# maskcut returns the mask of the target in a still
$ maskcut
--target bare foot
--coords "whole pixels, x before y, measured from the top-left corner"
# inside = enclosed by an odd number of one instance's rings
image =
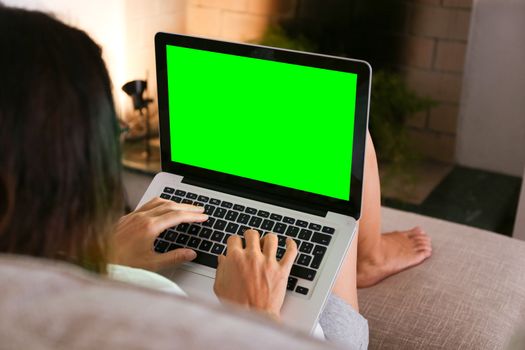
[[[357,263],[357,287],[362,288],[374,285],[386,278],[401,271],[416,265],[422,262],[426,259],[431,256],[432,251],[430,238],[419,226],[407,231],[386,233],[381,235],[381,238],[377,247],[369,252],[363,252],[359,251]]]

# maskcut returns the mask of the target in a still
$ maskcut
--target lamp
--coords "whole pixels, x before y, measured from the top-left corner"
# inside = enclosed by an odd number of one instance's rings
[[[128,82],[122,86],[122,90],[129,96],[132,98],[133,106],[134,110],[139,112],[140,116],[144,120],[145,124],[145,136],[144,134],[145,144],[146,160],[149,161],[151,156],[151,151],[149,141],[150,133],[149,112],[148,105],[154,101],[150,98],[144,98],[144,93],[147,88],[147,81],[143,80],[134,80]]]

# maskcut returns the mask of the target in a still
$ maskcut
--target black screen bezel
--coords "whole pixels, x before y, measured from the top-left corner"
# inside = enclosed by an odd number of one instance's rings
[[[323,212],[330,211],[351,216],[359,220],[361,209],[364,159],[369,106],[371,75],[371,68],[369,64],[363,61],[253,45],[228,42],[177,34],[157,33],[155,37],[155,44],[160,140],[161,144],[161,165],[163,171],[195,179],[204,183],[213,183],[222,188],[259,197],[264,196],[278,203],[289,201],[301,206]],[[357,74],[356,104],[355,108],[352,165],[350,183],[350,197],[349,201],[329,197],[253,180],[171,161],[171,153],[167,78],[166,45],[170,45],[281,62],[341,71]]]

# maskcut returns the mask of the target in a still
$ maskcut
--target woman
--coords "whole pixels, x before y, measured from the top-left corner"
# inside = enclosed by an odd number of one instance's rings
[[[1,79],[0,99],[0,252],[27,255],[68,261],[100,274],[106,274],[110,263],[153,270],[192,260],[196,253],[189,249],[180,249],[164,254],[157,254],[151,249],[154,240],[161,231],[184,222],[201,222],[207,220],[201,208],[155,199],[122,218],[123,200],[119,161],[118,129],[109,78],[98,46],[83,32],[67,26],[43,13],[0,7],[0,74]],[[327,338],[357,347],[366,347],[368,332],[366,321],[356,312],[358,308],[356,286],[369,286],[396,272],[421,262],[431,255],[430,239],[420,229],[381,235],[379,181],[373,144],[368,140],[363,210],[358,237],[352,245],[333,289],[333,293],[320,320]],[[220,256],[214,290],[220,299],[242,305],[277,319],[285,296],[287,277],[297,252],[295,241],[288,239],[286,255],[279,262],[275,259],[276,235],[268,234],[261,241],[257,232],[251,229],[245,233],[247,248],[242,248],[239,237],[229,238],[227,256]],[[118,279],[124,268],[111,268],[111,274]]]

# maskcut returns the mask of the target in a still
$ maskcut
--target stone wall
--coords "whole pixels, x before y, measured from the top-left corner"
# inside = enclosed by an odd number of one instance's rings
[[[403,34],[405,46],[400,65],[409,86],[418,93],[432,98],[440,104],[428,111],[419,113],[411,117],[408,123],[411,137],[422,153],[431,158],[445,162],[453,162],[455,158],[455,148],[458,116],[464,63],[469,27],[472,0],[416,0],[407,2],[407,25]]]
[[[406,26],[401,34],[404,47],[400,62],[392,62],[399,66],[409,86],[420,95],[427,96],[437,101],[439,105],[427,111],[411,116],[408,123],[410,137],[423,155],[436,160],[450,163],[455,160],[456,133],[464,60],[467,41],[472,0],[406,0]],[[296,11],[304,0],[187,0],[186,33],[235,41],[255,42],[262,36],[271,21],[294,16]]]
[[[186,23],[186,33],[201,36],[241,42],[255,42],[263,36],[270,22],[288,16],[293,16],[296,6],[296,0],[188,0]]]

